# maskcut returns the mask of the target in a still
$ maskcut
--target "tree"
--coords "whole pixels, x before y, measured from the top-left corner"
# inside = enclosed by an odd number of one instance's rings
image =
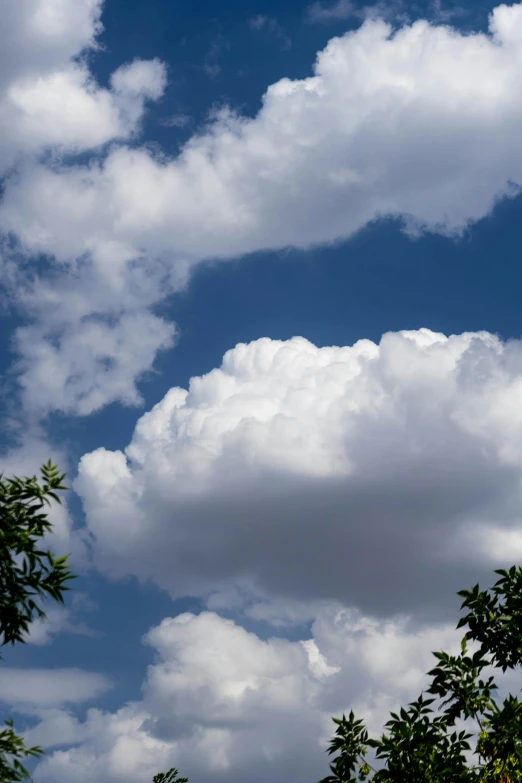
[[[522,662],[522,567],[513,566],[509,571],[502,569],[494,571],[501,576],[490,591],[480,592],[478,583],[472,589],[457,592],[464,600],[461,606],[470,612],[459,620],[456,628],[469,627],[461,642],[461,654],[453,657],[444,652],[434,652],[438,664],[428,674],[433,680],[426,692],[444,700],[436,717],[430,706],[436,699],[420,697],[396,714],[386,723],[387,732],[379,739],[370,739],[362,720],[356,720],[353,711],[340,719],[334,718],[337,728],[328,750],[329,755],[338,754],[330,766],[331,774],[320,783],[348,783],[370,779],[375,783],[517,783],[522,782],[522,704],[510,693],[500,708],[491,696],[497,687],[492,676],[486,680],[478,678],[485,666],[493,666],[502,670],[513,669]],[[455,730],[456,719],[476,719],[479,731],[475,751],[480,763],[473,764],[466,762],[465,751],[471,751],[469,740],[474,734]],[[374,770],[365,758],[368,746],[375,749],[376,758],[386,760],[383,769]],[[473,655],[468,653],[467,644],[471,639],[481,645]]]
[[[56,492],[68,489],[63,484],[65,475],[50,461],[41,467],[41,482],[36,477],[4,479],[0,473],[0,646],[25,642],[24,635],[28,632],[30,623],[37,618],[46,618],[45,612],[33,599],[45,600],[48,596],[63,604],[63,592],[69,589],[64,583],[75,578],[67,567],[68,556],[55,558],[52,553],[38,548],[38,540],[53,530],[47,516],[51,500],[62,503]],[[12,719],[7,719],[7,729],[0,731],[0,783],[10,783],[30,777],[20,760],[30,756],[37,757],[43,755],[43,749],[37,746],[28,748],[21,737],[14,732]]]

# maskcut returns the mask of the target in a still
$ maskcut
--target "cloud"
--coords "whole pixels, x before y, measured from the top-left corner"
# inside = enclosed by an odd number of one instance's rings
[[[102,779],[108,783],[148,783],[156,772],[175,766],[190,779],[208,783],[260,783],[266,779],[317,780],[328,771],[327,744],[335,729],[330,717],[352,710],[364,720],[371,736],[380,736],[390,711],[417,697],[428,681],[424,673],[434,666],[433,649],[458,654],[461,635],[451,623],[412,627],[407,617],[394,617],[381,621],[337,604],[325,604],[315,615],[310,634],[300,642],[274,637],[263,639],[239,625],[212,612],[188,613],[165,619],[146,634],[143,641],[154,649],[157,661],[149,667],[142,688],[142,701],[130,702],[112,714],[91,708],[82,724],[65,709],[42,712],[40,723],[25,734],[27,742],[58,748],[39,763],[34,778],[39,783],[90,783]],[[513,679],[509,677],[497,679],[502,698]],[[471,732],[478,727],[469,721],[461,725]]]
[[[382,623],[335,605],[328,605],[315,619],[310,639],[294,642],[279,638],[262,639],[237,624],[210,612],[166,618],[143,638],[154,650],[158,661],[149,667],[142,687],[143,701],[129,703],[113,714],[91,709],[82,725],[65,710],[48,712],[35,728],[26,733],[26,742],[42,742],[51,747],[76,745],[50,754],[37,768],[34,780],[82,783],[103,779],[110,783],[144,783],[162,769],[175,765],[192,780],[234,783],[246,780],[259,783],[268,775],[275,779],[315,779],[327,770],[326,744],[332,733],[331,717],[351,705],[368,723],[370,730],[378,734],[390,708],[396,707],[400,699],[417,696],[424,682],[423,674],[433,661],[429,649],[457,649],[458,639],[454,629],[444,625],[411,631],[405,618]]]
[[[222,34],[218,34],[212,42],[205,56],[204,62],[201,68],[210,78],[215,79],[222,73],[222,67],[219,62],[224,50],[231,48],[229,43]]]
[[[491,14],[491,34],[460,35],[450,28],[433,26],[421,20],[392,34],[390,25],[375,19],[341,38],[334,38],[318,56],[313,77],[293,81],[284,79],[268,88],[259,115],[250,120],[222,110],[204,133],[191,138],[176,159],[155,159],[147,149],[116,148],[101,163],[85,167],[31,168],[8,186],[1,212],[3,228],[13,230],[29,251],[56,254],[58,259],[106,252],[105,264],[111,265],[111,242],[119,264],[123,247],[130,256],[165,251],[196,261],[206,258],[227,258],[258,250],[336,241],[347,237],[381,215],[405,216],[413,227],[453,234],[488,213],[499,196],[513,191],[510,183],[522,179],[517,163],[519,108],[512,86],[520,69],[517,31],[522,29],[522,5],[499,7]],[[59,210],[48,196],[59,194]]]
[[[292,42],[290,37],[285,32],[282,26],[275,17],[272,17],[260,14],[250,18],[248,21],[251,29],[258,32],[263,30],[279,41],[282,51],[291,48]]]
[[[178,112],[162,120],[161,124],[167,127],[183,128],[191,124],[193,120],[191,116],[183,112]]]
[[[461,34],[457,30],[422,20],[395,30],[381,19],[368,19],[359,29],[332,39],[316,59],[313,76],[300,80],[282,79],[267,89],[260,112],[250,119],[223,108],[173,158],[120,142],[83,165],[24,160],[6,183],[0,211],[0,227],[27,261],[42,255],[54,260],[53,273],[25,286],[20,302],[36,319],[28,340],[20,337],[22,380],[28,406],[36,403],[41,369],[31,377],[29,368],[47,355],[58,361],[55,396],[44,394],[47,408],[85,414],[115,400],[137,402],[136,379],[151,368],[157,351],[168,345],[167,327],[155,320],[146,331],[144,350],[150,353],[135,364],[128,354],[131,339],[107,337],[122,346],[111,374],[92,346],[93,321],[116,320],[132,329],[133,317],[121,322],[125,313],[150,313],[166,295],[184,286],[193,268],[206,259],[226,259],[254,252],[288,247],[305,248],[346,239],[371,222],[387,216],[398,218],[410,234],[432,231],[451,236],[462,234],[471,223],[489,214],[499,199],[518,193],[522,177],[520,162],[522,111],[516,88],[521,74],[522,4],[497,7],[490,16],[489,33]],[[164,80],[160,64],[154,61],[124,68],[114,76],[109,106],[117,106],[121,133],[129,133],[137,88],[142,101],[160,94]],[[84,370],[71,361],[69,334],[86,330],[89,346]],[[42,288],[48,291],[57,286],[82,303],[80,314],[49,296],[35,305]],[[85,100],[105,100],[97,87]],[[61,318],[61,324],[52,335],[48,326]],[[38,345],[36,359],[29,348]],[[143,293],[136,280],[145,281]]]
[[[520,528],[522,342],[504,342],[487,332],[447,336],[424,330],[385,334],[378,345],[364,339],[352,346],[318,348],[303,338],[281,341],[264,338],[225,353],[221,367],[191,381],[188,389],[174,388],[138,422],[126,453],[100,448],[82,457],[74,487],[81,497],[98,568],[115,579],[130,574],[155,582],[173,596],[218,594],[216,606],[252,604],[249,590],[298,602],[336,600],[384,615],[395,611],[444,613],[453,593],[491,568],[512,562],[513,548],[490,545],[503,531],[513,537]]]
[[[0,6],[3,22],[4,49],[0,63],[3,72],[0,81],[0,174],[25,156],[38,154],[44,151],[75,153],[98,147],[114,139],[131,137],[138,128],[146,100],[158,100],[166,83],[164,65],[157,60],[148,62],[138,61],[117,70],[111,78],[113,92],[97,85],[84,59],[77,57],[96,46],[96,36],[100,30],[101,1],[97,0],[22,0],[14,5],[6,0],[2,0]]]
[[[73,592],[70,607],[62,606],[44,606],[46,617],[35,619],[29,626],[29,632],[24,639],[25,643],[41,646],[51,644],[53,636],[64,632],[91,637],[101,637],[103,633],[88,626],[84,621],[75,619],[81,610],[88,611],[98,607],[82,592]]]
[[[56,409],[81,415],[88,414],[111,402],[117,401],[124,405],[138,405],[143,400],[135,384],[151,369],[153,359],[158,352],[173,346],[175,327],[149,312],[127,312],[111,319],[93,316],[73,323],[66,321],[58,333],[53,332],[54,323],[47,323],[47,331],[40,326],[21,327],[16,334],[16,345],[23,358],[20,362],[22,397],[25,408],[43,415]]]
[[[369,5],[359,5],[349,0],[336,0],[336,2],[323,2],[319,1],[311,4],[306,10],[305,20],[310,23],[327,24],[349,20],[384,19],[392,23],[395,27],[400,24],[405,25],[410,25],[412,21],[412,13],[415,7],[407,8],[403,0],[380,0]],[[445,24],[470,13],[462,6],[453,5],[450,10],[443,6],[441,0],[433,0],[429,3],[424,5],[423,10],[426,19],[433,23]]]
[[[4,38],[0,56],[1,67],[0,72],[3,84],[8,83],[20,73],[34,72],[43,69],[51,68],[75,58],[80,51],[96,49],[96,36],[102,30],[100,21],[102,5],[102,0],[81,0],[74,2],[67,0],[21,0],[14,5],[7,0],[1,0],[0,8],[2,13]]]
[[[129,135],[134,132],[144,112],[144,104],[146,100],[155,101],[161,99],[167,83],[166,70],[165,65],[157,58],[147,61],[136,59],[131,63],[120,67],[111,75],[111,85],[116,96],[126,117],[126,122],[129,129]]]
[[[337,0],[337,2],[328,5],[324,3],[320,2],[313,3],[307,10],[307,17],[309,21],[316,22],[327,22],[354,18],[358,17],[358,9],[351,0]]]
[[[166,68],[157,58],[147,61],[137,59],[116,69],[111,75],[109,88],[99,86],[89,69],[86,55],[97,48],[97,37],[101,30],[101,0],[21,0],[15,4],[0,0],[3,44],[0,59],[0,176],[19,176],[22,170],[33,171],[43,157],[59,161],[79,153],[92,152],[115,140],[133,139],[139,131],[146,103],[161,97],[166,84]],[[3,235],[1,247],[2,255],[1,274],[11,301],[18,303],[25,316],[38,321],[18,331],[15,344],[22,357],[20,368],[26,411],[38,416],[46,413],[48,408],[68,410],[68,398],[74,397],[73,409],[85,412],[114,400],[136,404],[140,397],[135,387],[136,380],[151,368],[156,353],[171,343],[173,328],[149,312],[121,311],[121,305],[100,311],[101,290],[86,308],[85,273],[79,272],[77,260],[67,258],[67,268],[58,280],[43,280],[24,268],[13,238]],[[65,314],[67,304],[60,302],[56,308],[45,297],[46,290],[56,302],[71,283],[84,303],[83,311]],[[115,277],[114,262],[129,257],[120,242],[120,250],[111,245],[112,281]],[[128,341],[136,339],[135,330],[141,332],[135,357],[129,349]],[[98,382],[88,382],[89,373],[95,373]],[[38,387],[42,377],[44,390],[41,400]],[[103,275],[96,282],[97,286],[103,285]]]
[[[2,701],[16,706],[17,711],[21,711],[37,709],[65,704],[79,703],[98,698],[113,686],[111,682],[103,675],[74,668],[66,669],[18,669],[10,667],[1,667],[0,672],[0,688]]]

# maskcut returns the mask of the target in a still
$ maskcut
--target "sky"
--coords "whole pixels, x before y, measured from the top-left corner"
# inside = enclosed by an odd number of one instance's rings
[[[168,0],[0,0],[0,271],[2,328],[0,334],[2,469],[5,474],[32,475],[49,456],[68,473],[64,505],[52,508],[48,547],[69,557],[76,579],[62,606],[46,603],[47,619],[33,622],[24,645],[3,648],[0,669],[0,711],[47,754],[29,765],[36,783],[147,783],[174,765],[194,783],[312,783],[328,774],[327,746],[335,728],[330,718],[353,709],[378,736],[390,713],[425,689],[435,650],[459,651],[459,589],[494,584],[494,569],[518,563],[522,554],[522,331],[520,318],[522,214],[522,4],[381,2],[238,0],[225,4]],[[502,696],[517,685],[507,674],[498,689]]]

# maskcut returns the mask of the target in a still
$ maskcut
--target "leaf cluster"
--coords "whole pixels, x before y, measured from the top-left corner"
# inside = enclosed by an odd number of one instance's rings
[[[168,772],[164,773],[160,773],[156,774],[153,778],[153,783],[189,783],[188,778],[180,778],[177,768],[171,768]]]
[[[28,774],[26,769],[19,759],[31,756],[38,757],[43,755],[43,749],[39,747],[35,746],[31,748],[27,748],[22,738],[16,734],[13,728],[13,723],[12,719],[6,719],[7,728],[0,731],[0,779],[1,783],[17,783],[27,778]]]
[[[50,459],[41,469],[40,481],[36,476],[22,478],[15,476],[7,480],[0,473],[0,645],[23,643],[31,622],[37,618],[46,618],[45,613],[35,599],[44,600],[49,597],[63,604],[63,593],[70,588],[65,583],[75,578],[67,567],[68,556],[54,557],[51,551],[45,551],[39,548],[39,539],[52,531],[52,525],[48,518],[48,510],[52,501],[61,503],[58,492],[68,489],[63,485],[64,476]],[[30,756],[38,757],[44,753],[39,746],[28,748],[21,737],[14,732],[12,719],[8,719],[4,730],[0,731],[0,783],[9,783],[30,777],[20,760]]]
[[[330,766],[331,774],[320,783],[346,783],[371,779],[373,783],[522,783],[522,704],[510,693],[500,708],[491,695],[498,688],[493,677],[485,679],[480,676],[484,668],[492,666],[506,670],[513,669],[522,662],[522,567],[513,566],[509,571],[501,569],[494,572],[502,576],[489,591],[480,591],[478,583],[470,590],[459,591],[458,595],[464,598],[461,609],[468,608],[468,614],[459,620],[457,628],[469,627],[462,640],[460,655],[452,656],[444,652],[433,652],[438,664],[428,674],[433,679],[426,692],[443,700],[436,716],[431,706],[436,698],[424,698],[423,692],[418,699],[391,716],[380,739],[370,739],[363,722],[355,719],[354,713],[334,720],[338,728],[328,750],[329,755],[338,754]],[[469,764],[465,755],[471,748],[469,741],[474,734],[455,730],[456,719],[476,719],[479,729],[478,740],[473,751],[479,760],[479,764]],[[385,761],[383,767],[376,770],[366,760],[367,748],[373,748],[377,759]],[[472,655],[468,653],[468,641],[478,642],[480,648]]]
[[[62,483],[65,477],[50,461],[41,467],[42,482],[38,482],[37,477],[4,479],[0,475],[0,634],[1,646],[10,643],[23,642],[30,624],[36,617],[45,618],[45,613],[34,599],[48,596],[63,604],[63,592],[70,588],[64,584],[74,578],[66,564],[68,556],[55,558],[51,551],[44,551],[38,548],[38,540],[51,531],[52,527],[47,514],[51,501],[61,502],[56,492],[67,489]]]

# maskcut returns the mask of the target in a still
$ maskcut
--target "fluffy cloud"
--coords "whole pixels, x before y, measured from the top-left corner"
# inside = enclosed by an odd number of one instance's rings
[[[95,39],[100,27],[101,0],[22,0],[15,4],[2,0],[0,7],[3,23],[3,47],[0,82],[0,171],[13,164],[23,155],[38,153],[46,149],[68,152],[80,152],[103,144],[113,139],[128,137],[135,131],[143,113],[145,100],[160,98],[165,84],[164,66],[157,60],[149,62],[139,61],[119,69],[112,76],[112,92],[96,85],[85,62],[76,58],[82,53],[95,47]]]
[[[101,778],[108,783],[146,783],[157,772],[175,765],[193,780],[261,783],[265,779],[315,780],[327,771],[326,745],[332,733],[331,715],[353,707],[366,721],[371,733],[379,733],[390,708],[417,696],[424,684],[424,674],[434,660],[429,651],[442,648],[457,652],[458,637],[452,627],[441,625],[412,631],[405,618],[381,622],[335,605],[328,605],[316,616],[309,640],[293,642],[278,638],[262,639],[233,622],[210,612],[167,618],[147,633],[144,641],[155,649],[158,661],[149,667],[142,689],[143,701],[128,704],[113,714],[91,709],[82,724],[66,711],[48,711],[37,726],[26,734],[26,740],[60,748],[40,763],[34,778],[39,782],[90,783]]]
[[[103,0],[21,0],[15,4],[0,0],[2,23],[2,51],[0,55],[0,177],[10,171],[15,179],[35,169],[41,156],[51,152],[53,160],[96,149],[112,141],[133,138],[138,131],[146,102],[160,98],[166,85],[165,66],[158,60],[136,60],[117,69],[111,76],[109,89],[96,84],[84,55],[96,48]],[[95,300],[84,292],[86,271],[69,265],[61,280],[28,282],[20,268],[20,255],[4,235],[2,245],[4,283],[10,273],[13,299],[18,301],[26,315],[37,320],[17,334],[17,347],[22,355],[21,372],[25,408],[40,415],[50,409],[69,410],[72,397],[74,412],[87,413],[113,400],[134,404],[140,399],[135,387],[136,380],[151,367],[153,357],[171,341],[173,328],[143,310],[147,298],[142,298],[139,313],[131,308],[122,313],[123,300],[114,306],[114,289],[111,308],[103,308],[105,274],[98,275]],[[63,303],[56,308],[45,298],[45,290],[55,289],[54,300],[72,285],[85,304],[90,297],[90,305],[74,313]],[[111,282],[116,280],[118,263],[130,257],[124,247],[111,246]],[[134,356],[129,347],[129,340],[138,348]],[[103,264],[103,241],[99,258]],[[41,390],[40,378],[46,379]]]
[[[46,328],[33,325],[18,329],[16,343],[22,357],[20,362],[22,395],[25,407],[34,412],[44,414],[53,409],[84,415],[99,409],[109,402],[117,401],[125,405],[137,405],[142,399],[136,384],[151,367],[151,359],[159,350],[171,347],[175,330],[173,326],[149,312],[136,311],[111,318],[93,315],[81,321],[63,323],[58,335],[53,334],[53,323],[48,323]]]
[[[445,610],[457,590],[501,563],[510,563],[522,549],[519,530],[522,456],[522,342],[503,342],[489,333],[470,333],[448,337],[425,330],[384,334],[379,346],[365,339],[352,346],[318,348],[301,337],[284,342],[267,339],[237,346],[225,355],[221,367],[191,381],[188,390],[174,388],[139,421],[126,452],[99,449],[82,457],[74,487],[82,498],[98,566],[113,577],[132,574],[153,580],[172,595],[217,593],[214,606],[253,604],[248,591],[276,595],[292,601],[312,601],[334,599],[372,612]],[[263,612],[262,600],[252,612]]]
[[[0,7],[2,15],[2,30],[4,38],[0,56],[2,85],[10,83],[21,73],[35,72],[41,69],[49,69],[70,61],[81,51],[95,48],[95,37],[101,28],[100,21],[102,0],[78,0],[74,3],[69,0],[21,0],[14,4],[6,0],[1,0]]]
[[[79,289],[85,274],[95,282],[88,313],[112,318],[130,296],[145,310],[185,283],[191,267],[205,259],[234,257],[255,251],[290,246],[304,248],[349,237],[370,222],[386,215],[400,218],[409,232],[434,231],[452,235],[489,213],[497,200],[517,192],[522,181],[521,154],[522,111],[516,87],[522,74],[522,4],[498,6],[490,16],[489,33],[466,34],[421,20],[395,31],[383,19],[370,18],[359,29],[333,39],[317,57],[313,75],[303,80],[282,79],[268,88],[259,114],[250,120],[223,109],[171,159],[142,148],[120,144],[85,165],[24,164],[7,183],[0,211],[0,228],[17,239],[27,255],[49,254],[68,270]],[[64,366],[54,407],[86,413],[113,399],[138,399],[126,359],[122,364],[124,393],[102,367],[87,362],[78,391],[67,398],[66,384],[79,373],[70,365],[64,347]],[[124,115],[133,122],[136,100],[158,97],[165,79],[157,62],[121,69],[113,78],[110,102],[115,107],[123,92]],[[141,300],[134,284],[136,269],[146,269],[152,280]],[[83,406],[83,388],[91,370],[95,371],[93,402]],[[151,354],[148,367],[165,341],[146,341]],[[105,100],[98,89],[84,100]],[[53,345],[43,327],[38,340]],[[53,319],[49,309],[41,308],[40,319]],[[70,329],[83,328],[83,319],[75,318]],[[50,371],[53,364],[42,360],[43,371]],[[82,259],[82,272],[77,279],[77,259]],[[90,4],[91,20],[100,6]],[[130,372],[143,372],[143,361]],[[38,382],[25,376],[26,386]]]
[[[79,669],[18,669],[10,667],[2,667],[0,671],[1,698],[5,702],[15,705],[19,711],[31,710],[35,708],[51,707],[59,705],[76,703],[98,698],[112,686],[110,681],[103,675],[84,671]]]
[[[313,76],[302,80],[283,79],[267,89],[259,115],[249,120],[223,110],[204,132],[191,138],[176,160],[156,160],[149,151],[122,147],[110,153],[100,165],[65,170],[33,169],[8,189],[2,211],[3,228],[14,230],[33,252],[64,253],[79,255],[89,250],[96,255],[95,232],[98,242],[117,241],[133,248],[136,255],[166,250],[195,259],[235,256],[264,248],[303,247],[347,237],[382,214],[405,217],[413,227],[454,233],[488,213],[497,198],[512,191],[513,182],[520,184],[522,172],[519,165],[521,113],[514,86],[521,72],[522,5],[497,7],[490,17],[490,34],[465,35],[421,20],[392,34],[392,27],[381,20],[369,20],[354,32],[333,39],[317,58]],[[59,210],[43,195],[59,186],[63,195]]]
[[[191,779],[207,783],[259,783],[266,780],[317,780],[328,771],[325,750],[334,728],[330,717],[353,709],[365,722],[371,735],[379,736],[391,711],[417,697],[428,682],[425,674],[435,663],[431,652],[443,649],[456,655],[461,636],[452,625],[439,624],[413,628],[406,616],[381,621],[335,604],[325,605],[316,613],[309,637],[301,642],[272,637],[265,640],[232,621],[209,612],[166,618],[146,634],[143,641],[155,650],[157,660],[148,669],[142,688],[142,701],[128,703],[113,714],[90,708],[83,723],[65,709],[42,709],[39,724],[26,733],[26,741],[56,748],[36,769],[36,783],[93,783],[101,778],[108,783],[148,783],[156,772],[176,766]],[[497,679],[501,700],[515,681],[508,676]],[[478,727],[469,721],[457,725],[473,732]]]

